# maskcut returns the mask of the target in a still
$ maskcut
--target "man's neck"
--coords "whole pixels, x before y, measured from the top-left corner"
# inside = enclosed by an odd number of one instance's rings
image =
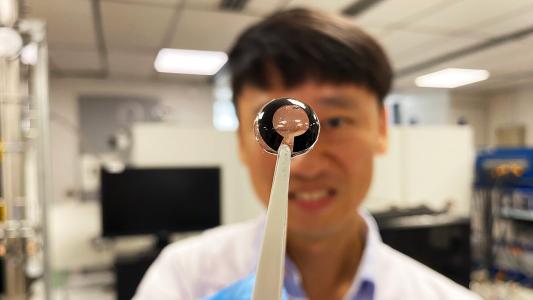
[[[288,233],[287,249],[288,254],[299,270],[302,278],[302,283],[308,297],[317,300],[326,299],[330,300],[335,299],[342,299],[350,287],[357,271],[362,255],[366,238],[367,227],[362,217],[357,214],[357,218],[351,220],[341,228],[333,233],[325,236],[317,237],[301,236],[297,234]]]

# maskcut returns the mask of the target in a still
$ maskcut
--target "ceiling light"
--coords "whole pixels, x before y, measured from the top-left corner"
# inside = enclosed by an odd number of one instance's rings
[[[489,77],[489,73],[487,70],[473,69],[447,68],[442,70],[432,73],[417,77],[415,80],[415,84],[420,87],[452,88],[453,88],[473,83],[485,80]]]
[[[213,75],[225,64],[228,59],[226,53],[222,52],[178,49],[163,48],[159,52],[154,63],[154,67],[158,72],[167,73],[203,75]]]

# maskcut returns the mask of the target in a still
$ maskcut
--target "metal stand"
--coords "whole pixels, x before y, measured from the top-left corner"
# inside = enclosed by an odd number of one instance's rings
[[[30,298],[30,282],[41,279],[45,281],[45,297],[49,300],[48,263],[46,248],[46,217],[45,204],[50,198],[50,177],[48,127],[48,80],[47,51],[44,26],[42,22],[18,20],[19,6],[17,0],[0,0],[0,42],[7,46],[0,54],[0,212],[0,224],[1,242],[0,246],[3,250],[4,270],[4,298],[10,300],[24,300]],[[36,56],[34,61],[23,64],[20,58],[24,47],[34,47]],[[28,273],[30,261],[33,266],[39,265],[32,273]]]

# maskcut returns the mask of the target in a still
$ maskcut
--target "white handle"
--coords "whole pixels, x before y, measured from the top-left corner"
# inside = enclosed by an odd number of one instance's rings
[[[278,156],[275,169],[266,219],[264,236],[261,247],[261,251],[258,266],[252,300],[274,300],[281,299],[281,293],[283,284],[284,272],[287,222],[288,206],[288,196],[291,150],[286,144],[281,144],[278,150]]]

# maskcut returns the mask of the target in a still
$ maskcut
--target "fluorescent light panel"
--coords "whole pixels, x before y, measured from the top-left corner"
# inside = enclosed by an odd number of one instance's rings
[[[485,80],[489,77],[490,73],[486,70],[474,69],[447,68],[442,70],[432,73],[421,76],[415,79],[415,84],[420,87],[452,88],[474,83]]]
[[[167,73],[183,74],[204,75],[214,75],[226,62],[228,58],[225,52],[177,49],[163,48],[159,52],[154,63],[154,67],[158,72]]]

